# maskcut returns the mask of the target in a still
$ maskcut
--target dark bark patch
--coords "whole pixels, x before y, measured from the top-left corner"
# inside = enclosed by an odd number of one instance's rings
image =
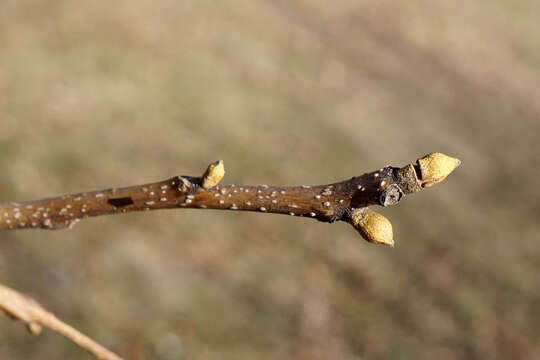
[[[119,198],[111,198],[107,200],[108,203],[113,206],[119,208],[127,206],[134,204],[134,203],[131,197],[123,197]]]

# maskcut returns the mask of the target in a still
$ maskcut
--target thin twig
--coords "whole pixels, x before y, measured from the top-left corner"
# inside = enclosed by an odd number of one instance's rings
[[[31,298],[5,286],[0,285],[0,309],[13,318],[24,322],[32,334],[39,334],[43,326],[55,331],[68,338],[93,355],[98,359],[107,360],[123,360],[119,356],[113,353],[72,327],[63,322],[51,313],[44,309],[41,305]]]
[[[389,166],[341,182],[324,185],[279,186],[219,185],[224,174],[223,161],[212,163],[201,177],[178,176],[159,182],[129,187],[87,192],[28,202],[0,204],[0,229],[57,229],[70,228],[83,218],[122,213],[163,209],[188,208],[233,210],[275,213],[312,218],[324,222],[345,221],[353,225],[367,241],[392,245],[391,226],[383,223],[385,218],[363,208],[372,205],[388,206],[396,204],[406,195],[416,192],[441,181],[460,164],[460,161],[440,153],[433,153],[419,159],[415,164],[409,164],[401,168]],[[387,230],[384,239],[376,239],[376,232],[365,230],[369,228],[376,229],[381,226],[390,226],[390,234]]]

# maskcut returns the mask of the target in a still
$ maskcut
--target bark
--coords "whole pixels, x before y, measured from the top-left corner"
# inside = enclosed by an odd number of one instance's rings
[[[461,162],[442,154],[434,153],[420,159],[414,164],[409,164],[401,168],[389,166],[343,181],[324,185],[283,186],[219,184],[224,173],[223,162],[212,163],[202,177],[184,176],[176,176],[163,181],[135,186],[80,193],[34,201],[0,204],[0,229],[6,230],[19,229],[59,229],[70,228],[82,219],[90,217],[140,211],[183,208],[210,209],[272,213],[312,218],[324,222],[345,221],[355,225],[351,220],[351,215],[355,210],[374,205],[388,206],[396,204],[405,196],[442,181]]]

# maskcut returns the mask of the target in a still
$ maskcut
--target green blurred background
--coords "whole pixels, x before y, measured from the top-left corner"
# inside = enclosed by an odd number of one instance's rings
[[[194,210],[165,211],[88,219],[67,232],[24,231],[0,233],[0,282],[34,297],[61,318],[129,359],[540,359],[540,193],[539,189],[540,77],[539,1],[480,0],[472,2],[311,0],[285,1],[74,1],[1,0],[0,9],[0,199],[21,201],[74,192],[155,181],[179,174],[200,175],[210,161],[224,158],[227,172],[224,182],[283,184],[329,183],[391,164],[401,166],[429,152],[439,151],[461,158],[464,164],[442,184],[406,199],[401,205],[380,211],[394,223],[396,249],[366,244],[347,223],[328,224],[286,216]],[[32,338],[21,325],[0,316],[0,359],[92,359],[83,351],[51,330]]]

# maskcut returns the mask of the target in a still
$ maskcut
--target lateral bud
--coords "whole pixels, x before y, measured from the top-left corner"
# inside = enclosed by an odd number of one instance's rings
[[[392,225],[388,219],[382,215],[373,211],[367,207],[354,209],[350,212],[351,224],[360,234],[366,241],[377,244],[387,245],[393,247],[394,245]]]
[[[219,160],[210,164],[205,172],[202,177],[202,187],[205,189],[212,187],[218,184],[223,178],[225,173],[224,164],[223,160]]]
[[[42,330],[42,326],[36,322],[34,321],[30,321],[30,322],[26,324],[26,326],[29,332],[33,335],[38,335],[40,334]]]

